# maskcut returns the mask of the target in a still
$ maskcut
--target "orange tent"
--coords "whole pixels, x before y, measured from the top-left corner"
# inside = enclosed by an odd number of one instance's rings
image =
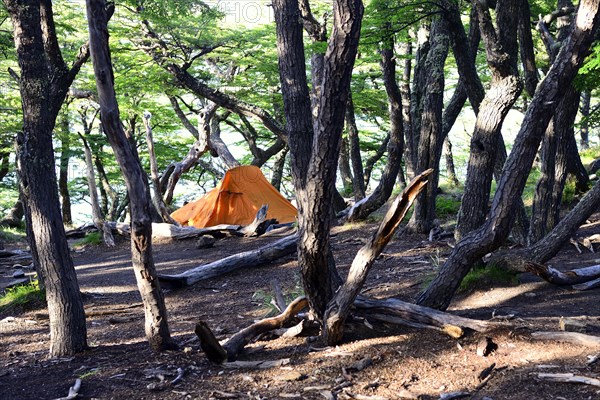
[[[244,225],[251,223],[262,205],[268,204],[267,219],[275,219],[280,223],[294,222],[297,216],[297,209],[274,188],[266,179],[259,168],[255,166],[240,166],[228,170],[219,185],[194,202],[189,203],[172,213],[171,215],[175,220],[183,225],[193,226],[199,228],[221,224]]]

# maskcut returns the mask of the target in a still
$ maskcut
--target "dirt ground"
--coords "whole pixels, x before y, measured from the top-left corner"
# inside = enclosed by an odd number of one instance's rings
[[[270,280],[276,279],[290,297],[299,292],[299,274],[294,254],[267,266],[243,270],[197,283],[192,287],[166,292],[170,330],[183,350],[158,354],[151,352],[144,339],[143,314],[130,262],[129,241],[121,237],[116,248],[90,247],[73,254],[88,317],[87,321],[89,350],[75,357],[48,359],[49,329],[44,309],[0,314],[0,399],[54,399],[66,396],[77,377],[82,379],[79,399],[389,399],[416,398],[422,399],[455,398],[449,393],[466,392],[465,399],[600,399],[600,388],[590,385],[547,382],[538,378],[539,373],[569,373],[597,378],[600,368],[588,363],[588,356],[598,354],[600,349],[532,339],[531,333],[537,331],[557,331],[560,317],[572,317],[584,323],[591,334],[600,334],[600,289],[581,292],[555,286],[528,275],[521,276],[518,284],[503,286],[489,285],[456,297],[449,311],[460,315],[487,320],[495,316],[511,316],[510,326],[484,334],[471,333],[457,340],[436,331],[389,325],[358,319],[348,326],[344,344],[328,349],[318,339],[303,337],[262,340],[250,344],[240,360],[272,360],[277,366],[261,369],[217,365],[206,360],[194,331],[195,323],[202,318],[222,340],[269,312]],[[403,235],[393,240],[376,263],[362,294],[379,298],[393,296],[412,302],[451,250],[447,241],[428,241],[426,236]],[[242,251],[263,246],[276,238],[221,238],[212,249],[196,249],[194,239],[155,245],[155,262],[160,273],[174,273]],[[373,230],[375,225],[364,224],[336,228],[333,240],[337,264],[345,274],[354,255]],[[571,245],[566,245],[560,255],[550,262],[553,266],[568,269],[598,264],[600,257],[584,249],[581,254]],[[485,336],[491,338],[498,348],[486,357],[477,355],[477,344]],[[588,224],[578,235],[585,236],[600,232],[600,222]],[[480,381],[480,373],[494,364],[494,368],[488,380]],[[176,385],[163,384],[175,379],[179,368],[185,374]],[[0,274],[7,276],[11,270],[5,269]]]

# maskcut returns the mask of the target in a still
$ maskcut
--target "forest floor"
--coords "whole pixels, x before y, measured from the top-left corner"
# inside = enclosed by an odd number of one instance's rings
[[[82,379],[79,399],[358,399],[370,400],[413,398],[425,399],[452,398],[451,392],[467,392],[470,399],[600,399],[600,388],[583,384],[552,383],[538,378],[539,373],[568,373],[598,378],[600,373],[595,364],[588,364],[588,356],[598,354],[600,349],[552,341],[533,340],[531,333],[537,331],[558,331],[560,317],[573,318],[585,324],[588,333],[600,335],[600,289],[581,292],[548,284],[526,273],[513,284],[498,285],[489,281],[455,297],[449,312],[487,321],[494,316],[511,316],[510,326],[484,334],[470,333],[459,339],[453,339],[437,331],[389,325],[366,320],[356,320],[348,326],[343,344],[333,348],[306,337],[280,338],[252,342],[239,360],[272,360],[276,366],[262,369],[218,365],[207,361],[193,330],[197,321],[203,319],[222,340],[264,316],[269,310],[270,280],[276,279],[290,297],[300,292],[299,273],[294,254],[266,266],[243,270],[197,283],[191,287],[166,292],[170,330],[183,350],[155,354],[145,342],[143,312],[130,263],[129,241],[120,237],[115,249],[93,246],[73,252],[81,289],[85,296],[89,350],[74,357],[48,359],[49,326],[45,309],[14,310],[0,314],[0,399],[54,399],[66,396],[77,377]],[[393,240],[376,263],[363,290],[365,295],[379,298],[393,296],[412,302],[451,250],[448,241],[429,241],[426,236],[403,235]],[[194,239],[154,245],[156,266],[160,273],[174,273],[245,250],[257,248],[278,238],[221,238],[211,249],[196,249]],[[372,223],[335,227],[333,241],[337,265],[344,275],[347,271],[354,255],[376,227]],[[562,270],[600,264],[600,257],[584,248],[580,254],[573,245],[568,244],[550,264]],[[486,357],[476,354],[477,343],[487,335],[498,347]],[[600,221],[589,223],[577,233],[581,237],[600,233]],[[478,376],[492,364],[496,367],[483,385]],[[175,385],[160,384],[175,379],[179,367],[184,371],[183,378]],[[3,276],[10,276],[10,269],[0,270]]]

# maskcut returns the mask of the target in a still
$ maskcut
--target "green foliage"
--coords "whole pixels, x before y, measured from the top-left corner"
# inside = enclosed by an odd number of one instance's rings
[[[273,316],[279,314],[279,311],[277,307],[274,299],[274,295],[270,292],[259,290],[253,294],[252,298],[260,304],[263,308],[267,310],[265,317]],[[301,296],[304,296],[304,291],[302,286],[300,277],[296,276],[294,280],[294,286],[287,291],[283,293],[284,301],[289,305],[292,301]]]
[[[91,232],[87,233],[85,237],[76,241],[73,246],[76,248],[79,248],[87,246],[93,246],[102,244],[103,242],[102,234],[98,231],[94,232]]]
[[[450,195],[438,195],[436,198],[436,215],[440,218],[447,218],[456,217],[460,208],[461,202],[457,197]]]
[[[577,193],[576,184],[576,180],[572,178],[568,178],[566,182],[563,191],[562,196],[562,200],[561,200],[564,205],[569,205],[573,203],[575,199]]]
[[[517,276],[508,270],[492,265],[482,268],[475,268],[468,273],[460,284],[458,291],[460,293],[469,293],[479,289],[489,288],[495,286],[515,286],[518,282]]]
[[[600,157],[600,146],[596,146],[580,151],[579,154],[582,162],[584,166],[588,166],[595,160]]]
[[[12,228],[8,227],[0,226],[0,242],[20,242],[26,239],[26,234],[23,228]]]
[[[38,280],[34,280],[26,284],[6,289],[3,294],[0,295],[0,312],[4,312],[18,308],[23,309],[35,309],[45,304],[45,291],[40,289]]]

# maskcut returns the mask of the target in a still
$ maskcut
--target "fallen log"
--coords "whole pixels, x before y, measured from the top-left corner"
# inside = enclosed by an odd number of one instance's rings
[[[551,283],[558,285],[575,285],[587,282],[600,278],[600,265],[596,265],[583,268],[566,271],[560,271],[552,267],[532,262],[527,262],[525,265],[525,270],[534,274]]]
[[[576,375],[572,373],[538,373],[538,378],[542,380],[548,380],[546,381],[565,383],[577,383],[595,386],[600,386],[600,380],[591,377],[581,376]]]
[[[189,286],[197,282],[237,270],[243,268],[256,267],[261,266],[296,251],[296,247],[297,235],[291,235],[257,249],[236,254],[220,260],[199,266],[179,274],[171,275],[159,274],[158,277],[163,287],[169,287],[173,288]]]
[[[491,322],[471,319],[406,302],[393,298],[383,300],[369,299],[358,295],[353,305],[356,312],[366,318],[371,319],[418,328],[424,328],[437,330],[445,333],[454,338],[460,338],[464,333],[464,329],[466,328],[479,332],[485,332],[491,329],[505,324],[497,322]]]
[[[572,332],[533,332],[531,335],[532,338],[538,340],[550,340],[561,341],[571,343],[588,347],[600,347],[600,337],[580,333]]]
[[[228,234],[242,235],[238,231],[240,227],[239,225],[229,225],[223,224],[205,228],[197,228],[189,226],[181,226],[165,223],[152,223],[152,239],[155,240],[167,239],[174,240],[179,240],[198,237],[208,234],[210,235],[217,236]],[[105,224],[120,235],[129,236],[130,234],[130,227],[128,224],[113,222],[106,222]]]
[[[598,278],[590,281],[574,285],[572,285],[572,288],[576,290],[580,290],[580,291],[592,289],[599,287],[600,287],[600,278]]]
[[[32,256],[30,252],[21,250],[0,250],[0,265],[7,265],[12,266],[18,264],[29,264],[33,262]]]
[[[195,332],[200,339],[201,345],[207,356],[212,362],[222,363],[226,361],[235,361],[238,355],[245,346],[254,338],[259,335],[282,327],[291,321],[293,317],[308,306],[308,300],[303,296],[293,301],[280,315],[273,317],[261,320],[238,332],[226,341],[222,345],[217,341],[212,332],[202,320],[196,325]]]

